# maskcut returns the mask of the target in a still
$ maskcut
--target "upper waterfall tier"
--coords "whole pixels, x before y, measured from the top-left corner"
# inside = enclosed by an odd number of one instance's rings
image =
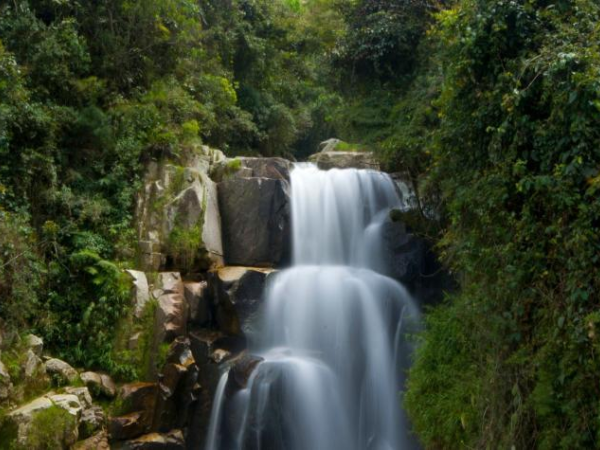
[[[381,272],[386,269],[381,252],[382,238],[381,227],[391,208],[401,207],[401,200],[393,182],[387,174],[375,171],[351,169],[322,171],[311,164],[300,164],[291,172],[292,184],[293,265],[343,265],[368,268]]]

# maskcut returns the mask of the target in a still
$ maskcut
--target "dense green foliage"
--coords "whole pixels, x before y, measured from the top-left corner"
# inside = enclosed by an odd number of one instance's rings
[[[499,1],[467,0],[440,14],[434,33],[444,74],[440,95],[434,102],[440,121],[428,142],[434,154],[431,179],[440,185],[448,220],[441,244],[446,261],[460,275],[462,291],[432,313],[409,385],[408,404],[417,432],[429,447],[455,448],[459,442],[466,447],[533,448],[596,448],[600,442],[600,408],[596,377],[600,367],[597,355],[600,224],[600,203],[598,199],[600,160],[600,6],[594,1]]]
[[[439,252],[460,281],[460,290],[430,312],[405,397],[416,433],[427,448],[591,448],[600,446],[600,393],[597,386],[600,315],[598,302],[600,243],[600,8],[595,0],[307,0],[199,0],[111,0],[107,2],[23,0],[0,5],[0,314],[8,330],[34,329],[45,337],[52,350],[75,364],[98,366],[127,377],[136,372],[114,351],[115,333],[106,333],[107,324],[128,313],[120,268],[134,261],[133,200],[145,161],[189,151],[204,143],[235,154],[289,155],[301,158],[314,151],[319,140],[333,136],[377,150],[388,169],[407,171],[427,201],[440,200]],[[197,237],[174,232],[171,243],[183,251]],[[148,371],[154,364],[142,354],[136,357]]]
[[[328,102],[326,88],[319,83],[320,59],[332,42],[333,25],[320,40],[310,31],[313,24],[300,15],[298,3],[282,1],[242,0],[227,3],[184,0],[162,0],[91,2],[24,0],[0,5],[0,231],[0,314],[9,333],[29,328],[41,334],[54,352],[75,364],[99,366],[116,373],[131,373],[133,369],[117,363],[110,329],[116,317],[126,315],[120,267],[133,266],[134,250],[133,202],[146,161],[167,156],[172,157],[205,143],[231,153],[287,154],[309,146],[325,136],[322,105]],[[314,1],[317,11],[323,2]]]

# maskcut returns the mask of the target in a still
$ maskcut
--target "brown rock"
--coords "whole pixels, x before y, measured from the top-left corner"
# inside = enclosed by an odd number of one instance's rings
[[[122,385],[119,395],[122,405],[122,412],[129,413],[136,411],[153,411],[156,403],[157,387],[157,383],[151,383],[140,382]]]
[[[158,342],[168,342],[186,333],[187,311],[186,305],[184,299],[184,288],[180,273],[174,272],[159,273],[156,288],[153,293],[158,302],[158,307],[156,315],[156,326],[155,335],[158,339]]]
[[[75,443],[71,450],[110,450],[110,446],[108,442],[108,437],[106,431],[102,431],[89,438],[79,442]]]
[[[121,448],[124,450],[185,450],[185,440],[182,432],[178,430],[174,430],[164,434],[153,433],[142,436],[136,439],[125,442]]]
[[[123,416],[110,418],[108,425],[108,430],[111,440],[119,441],[133,439],[138,437],[149,431],[143,420],[143,412],[135,412]]]

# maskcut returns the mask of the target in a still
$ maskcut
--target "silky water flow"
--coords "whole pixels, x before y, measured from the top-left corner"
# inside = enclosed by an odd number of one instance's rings
[[[405,334],[419,323],[418,307],[401,284],[386,275],[386,262],[382,229],[392,208],[402,208],[402,199],[389,175],[375,171],[350,169],[322,171],[310,164],[298,164],[291,173],[293,252],[292,267],[270,277],[258,332],[251,340],[250,351],[265,359],[254,369],[246,387],[227,398],[226,388],[228,373],[222,376],[215,396],[206,450],[405,450],[415,448],[401,406],[401,392],[412,346]]]

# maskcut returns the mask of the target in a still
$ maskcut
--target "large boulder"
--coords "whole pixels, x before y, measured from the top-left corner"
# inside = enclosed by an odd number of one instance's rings
[[[187,309],[184,294],[184,286],[181,275],[176,272],[164,272],[159,274],[153,292],[153,296],[157,301],[158,305],[155,318],[155,331],[154,335],[159,343],[172,340],[186,333],[187,317]]]
[[[83,383],[87,386],[90,391],[96,395],[100,395],[109,398],[114,398],[117,393],[116,385],[110,376],[106,374],[88,371],[81,374],[80,377]]]
[[[267,267],[278,266],[285,263],[289,258],[290,252],[290,207],[289,184],[286,180],[260,177],[234,178],[221,182],[218,186],[219,202],[223,228],[223,243],[225,254],[225,262],[229,265],[237,265]]]
[[[108,431],[111,441],[122,441],[138,437],[148,432],[148,425],[144,418],[143,412],[135,412],[117,417],[110,417],[108,424]]]
[[[267,278],[275,270],[249,267],[233,266],[228,266],[211,272],[210,285],[213,291],[212,295],[215,306],[215,318],[220,329],[230,334],[238,335],[242,334],[248,338],[254,334],[257,326],[257,317],[262,304]]]
[[[335,168],[342,169],[346,169],[350,168],[380,170],[380,163],[372,152],[364,151],[357,149],[350,149],[353,151],[341,150],[340,148],[343,143],[337,139],[331,139],[320,143],[320,149],[321,151],[310,156],[309,161],[314,162],[321,170],[327,170]]]
[[[47,373],[51,376],[57,379],[62,383],[66,384],[75,382],[79,377],[78,372],[71,366],[67,363],[59,359],[55,358],[52,358],[45,362],[45,368]]]
[[[223,255],[220,230],[220,219],[216,186],[208,175],[212,166],[225,159],[222,152],[202,146],[173,163],[165,162],[151,162],[147,165],[143,189],[138,195],[136,210],[136,221],[138,230],[139,256],[141,268],[146,271],[157,271],[176,266],[181,270],[188,271],[202,270],[221,264]]]

